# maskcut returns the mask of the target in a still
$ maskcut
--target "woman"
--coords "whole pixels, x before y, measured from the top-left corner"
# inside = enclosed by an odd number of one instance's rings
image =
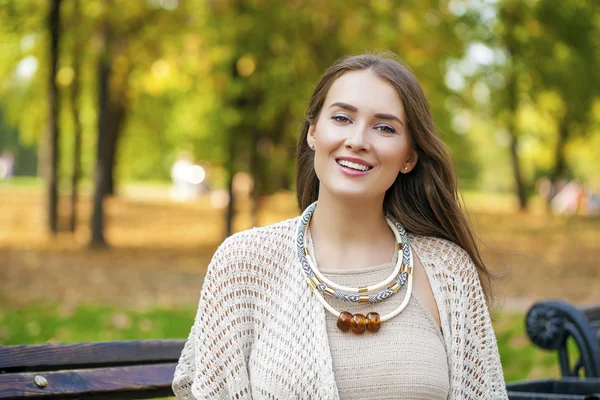
[[[397,61],[386,56],[362,55],[341,59],[324,73],[313,93],[298,145],[296,187],[302,217],[235,234],[222,244],[211,261],[202,290],[197,316],[176,371],[172,388],[180,399],[359,399],[500,399],[507,398],[501,365],[487,307],[489,274],[482,262],[469,225],[458,203],[456,181],[447,152],[435,129],[426,99],[415,77]]]

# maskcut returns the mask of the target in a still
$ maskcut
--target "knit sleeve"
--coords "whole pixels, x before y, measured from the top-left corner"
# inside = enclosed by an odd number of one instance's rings
[[[462,338],[463,344],[456,343],[462,357],[461,381],[457,383],[454,388],[460,392],[455,398],[460,399],[507,399],[506,388],[495,335],[492,327],[491,320],[476,267],[468,254],[464,250],[460,249],[457,263],[462,283],[461,304],[462,334],[456,337]]]
[[[196,317],[176,368],[172,386],[177,399],[251,399],[247,362],[251,346],[252,328],[249,323],[252,318],[251,307],[247,307],[248,301],[239,293],[243,287],[244,271],[248,270],[243,251],[243,243],[233,237],[226,240],[219,248],[210,262],[202,288]]]

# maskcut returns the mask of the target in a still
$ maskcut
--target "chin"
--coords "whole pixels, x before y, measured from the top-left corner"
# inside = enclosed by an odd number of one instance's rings
[[[374,201],[380,198],[384,199],[385,192],[379,193],[378,195],[378,191],[372,188],[358,187],[351,187],[338,185],[337,187],[331,187],[326,190],[330,193],[332,198],[337,199],[344,201],[353,202]]]

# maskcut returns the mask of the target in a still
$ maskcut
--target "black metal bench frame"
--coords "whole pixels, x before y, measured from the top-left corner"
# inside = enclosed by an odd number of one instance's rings
[[[515,382],[507,384],[509,399],[514,400],[577,399],[600,399],[600,307],[592,307],[579,309],[564,301],[556,300],[547,300],[535,304],[528,312],[525,320],[527,333],[532,342],[542,349],[557,351],[562,378],[554,380],[550,379],[533,381]],[[577,361],[571,366],[568,341],[572,337],[579,354]]]
[[[526,327],[528,335],[534,344],[544,349],[558,351],[559,361],[562,377],[571,377],[600,378],[600,307],[592,307],[579,309],[564,301],[554,300],[538,302],[528,312],[526,318]],[[570,337],[574,340],[580,355],[578,360],[571,366],[569,359],[569,349],[566,342]]]
[[[147,341],[131,341],[88,343],[27,345],[0,347],[0,399],[44,399],[57,398],[142,399],[173,396],[171,386],[174,370],[184,345],[185,340],[151,340]]]

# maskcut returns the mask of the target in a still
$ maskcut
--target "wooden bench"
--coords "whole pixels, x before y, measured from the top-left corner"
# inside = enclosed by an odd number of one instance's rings
[[[185,340],[153,340],[149,341],[132,341],[93,343],[26,345],[0,347],[0,399],[18,399],[81,398],[142,399],[172,396],[171,384],[175,368],[184,344]]]

